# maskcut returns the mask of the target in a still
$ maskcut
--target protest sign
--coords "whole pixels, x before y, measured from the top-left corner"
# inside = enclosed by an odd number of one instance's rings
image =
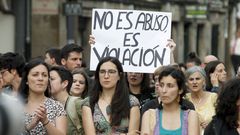
[[[125,10],[99,9],[94,9],[92,12],[92,33],[95,38],[95,44],[91,46],[90,70],[95,70],[97,65],[99,61],[102,57],[110,56],[117,57],[121,62],[125,72],[134,72],[149,73],[153,73],[155,69],[161,65],[166,65],[170,64],[170,49],[166,47],[167,39],[170,39],[171,29],[171,18],[172,14],[167,12],[153,12],[147,11]]]

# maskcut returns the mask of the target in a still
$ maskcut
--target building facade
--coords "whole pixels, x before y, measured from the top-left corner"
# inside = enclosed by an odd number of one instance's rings
[[[8,51],[13,51],[21,53],[25,55],[27,59],[38,56],[43,55],[46,49],[53,47],[61,47],[68,43],[75,42],[81,45],[85,49],[84,54],[86,64],[89,64],[90,47],[88,44],[88,37],[91,33],[91,18],[93,8],[123,9],[130,10],[144,10],[151,11],[172,12],[172,34],[171,36],[177,44],[175,55],[176,62],[184,62],[185,59],[188,52],[195,51],[202,58],[206,55],[211,54],[216,55],[219,59],[223,61],[228,65],[229,57],[229,43],[237,26],[236,21],[236,10],[233,1],[229,0],[32,0],[1,0],[0,9],[0,24],[4,24],[6,26],[0,25],[0,30],[7,27],[10,28],[7,33],[10,38],[1,39],[5,32],[0,31],[0,46],[1,52]],[[4,3],[11,7],[10,11],[6,12],[6,6],[4,9]]]

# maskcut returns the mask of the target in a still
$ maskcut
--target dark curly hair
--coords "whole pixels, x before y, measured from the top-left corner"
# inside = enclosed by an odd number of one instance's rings
[[[179,103],[182,109],[185,110],[188,108],[182,104],[182,102],[183,98],[186,93],[187,89],[186,88],[186,83],[185,85],[186,80],[183,72],[178,68],[176,68],[172,66],[168,66],[164,67],[164,68],[159,75],[159,81],[164,77],[169,76],[173,77],[176,81],[178,86],[178,89],[183,91],[180,95],[180,99]],[[160,103],[159,108],[160,109],[162,109],[162,103]]]
[[[226,124],[229,128],[237,128],[238,126],[238,122],[237,122],[239,114],[239,110],[237,104],[236,104],[237,102],[240,98],[240,79],[235,79],[237,78],[233,79],[232,79],[225,83],[220,92],[216,104],[217,102],[216,109],[216,117],[222,119]]]

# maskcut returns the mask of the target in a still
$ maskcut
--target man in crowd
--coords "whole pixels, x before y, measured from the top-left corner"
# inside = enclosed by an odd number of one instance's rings
[[[10,95],[15,96],[17,96],[18,92],[18,90],[21,80],[22,73],[24,69],[25,63],[25,58],[21,55],[17,53],[8,52],[6,53],[1,55],[0,60],[0,64],[1,70],[0,72],[2,76],[3,82],[3,88],[4,86],[3,92]]]
[[[78,68],[82,67],[82,63],[83,55],[82,51],[83,51],[82,47],[78,45],[74,44],[67,44],[69,45],[65,45],[61,50],[61,64],[67,69],[71,71],[76,68]]]
[[[208,55],[206,56],[205,56],[203,60],[202,67],[205,68],[205,67],[209,62],[218,60],[218,58],[216,56],[212,55]]]
[[[61,56],[60,51],[62,50],[55,48],[52,48],[48,49],[45,53],[45,62],[50,65],[52,66],[56,66],[61,65]]]

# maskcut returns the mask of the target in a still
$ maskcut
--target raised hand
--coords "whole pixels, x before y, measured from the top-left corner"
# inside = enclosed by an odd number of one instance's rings
[[[44,104],[40,104],[36,111],[35,110],[36,114],[36,115],[39,119],[39,122],[40,120],[43,125],[49,122],[48,118],[47,117],[47,112]]]
[[[167,42],[168,40],[168,45],[167,43],[166,47],[169,47],[172,53],[175,49],[176,47],[176,43],[172,40],[174,39],[168,39]]]
[[[89,35],[89,42],[88,40],[89,45],[91,45],[95,44],[95,37],[93,35]]]
[[[219,86],[218,75],[217,73],[212,73],[211,75],[210,73],[210,78],[212,86],[214,86],[218,87]]]

